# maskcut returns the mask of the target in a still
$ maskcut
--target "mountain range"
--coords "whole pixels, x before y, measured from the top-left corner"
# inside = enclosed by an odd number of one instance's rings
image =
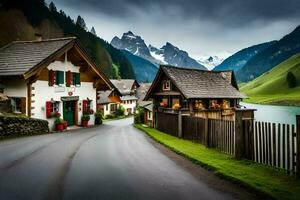
[[[286,35],[281,39],[277,41],[273,41],[260,44],[249,47],[241,50],[226,59],[219,65],[214,68],[215,71],[224,70],[234,70],[238,81],[246,83],[258,77],[272,69],[279,64],[283,62],[300,51],[300,26],[299,26],[290,33]]]
[[[189,68],[195,68],[204,70],[208,69],[195,60],[196,59],[191,58],[187,52],[182,50],[168,42],[160,48],[158,48],[150,44],[147,46],[144,40],[140,36],[136,35],[130,31],[129,32],[124,33],[121,38],[115,36],[112,40],[110,44],[114,46],[115,48],[128,51],[134,55],[138,56],[149,61],[155,65],[164,64],[172,65],[177,66]]]

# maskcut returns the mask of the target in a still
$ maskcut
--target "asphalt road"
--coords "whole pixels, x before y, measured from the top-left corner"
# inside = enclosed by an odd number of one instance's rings
[[[17,199],[93,199],[152,199],[162,199],[252,199],[257,197],[242,188],[219,178],[179,156],[162,146],[154,142],[145,135],[131,126],[132,118],[109,122],[99,127],[84,129],[80,129],[63,133],[58,133],[0,141],[0,199],[6,199],[10,200]]]

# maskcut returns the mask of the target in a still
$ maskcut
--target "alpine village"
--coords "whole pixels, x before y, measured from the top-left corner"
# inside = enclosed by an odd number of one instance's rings
[[[0,151],[0,199],[227,199],[300,199],[300,82],[300,26],[278,40],[264,43],[245,48],[209,67],[214,56],[202,62],[194,59],[186,52],[168,42],[160,49],[146,43],[141,37],[128,30],[121,38],[115,36],[109,44],[97,35],[94,27],[89,31],[83,18],[79,15],[76,22],[62,10],[58,10],[52,1],[32,0],[24,2],[20,0],[3,0],[0,4]]]

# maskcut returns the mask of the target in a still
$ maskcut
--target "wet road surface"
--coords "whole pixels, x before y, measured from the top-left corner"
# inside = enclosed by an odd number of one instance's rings
[[[211,173],[195,165],[153,141],[144,134],[132,127],[132,117],[121,120],[108,122],[99,127],[75,130],[67,132],[5,140],[0,142],[0,199],[19,199],[128,199],[132,200],[137,199],[173,199],[252,199],[256,197],[244,189],[220,179]]]

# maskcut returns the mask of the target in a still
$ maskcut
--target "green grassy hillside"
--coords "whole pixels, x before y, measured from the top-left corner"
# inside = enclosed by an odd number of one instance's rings
[[[250,82],[241,86],[241,91],[248,95],[251,98],[244,100],[247,102],[267,104],[295,105],[300,105],[300,52],[281,63],[268,72],[264,74]],[[290,88],[287,81],[287,72],[292,72],[295,76],[297,80],[297,84],[296,87]]]

